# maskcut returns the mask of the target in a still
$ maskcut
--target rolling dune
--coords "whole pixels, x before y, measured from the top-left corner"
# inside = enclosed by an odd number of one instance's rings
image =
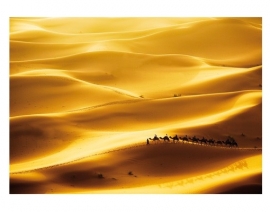
[[[10,193],[262,193],[262,18],[17,18],[10,18]],[[146,140],[156,134],[160,136],[190,136],[189,142],[167,143],[150,141],[150,145],[146,145]],[[237,141],[238,147],[229,147],[223,143],[214,145],[192,142],[192,136],[225,141],[230,136]]]
[[[93,106],[112,101],[121,101],[136,98],[136,96],[132,96],[131,92],[120,91],[120,89],[116,89],[105,86],[97,85],[89,83],[66,76],[17,76],[10,78],[11,89],[10,112],[10,116],[26,115],[33,114],[54,113],[76,109],[89,106]],[[38,85],[35,81],[39,80]],[[28,95],[30,91],[32,95]]]
[[[204,20],[212,19],[214,18],[187,18],[183,19],[175,18],[123,18],[119,19],[111,18],[89,18],[85,17],[71,18],[28,18],[27,19],[18,17],[19,18],[12,18],[13,22],[10,22],[11,33],[28,30],[34,27],[35,29],[37,28],[59,33],[73,34],[82,33],[86,34],[93,33],[117,33],[134,32],[136,33],[140,31],[151,30],[157,30],[160,28],[168,27],[181,24],[188,24]],[[256,22],[256,19],[251,19],[251,23]],[[110,25],[107,25],[109,21]],[[260,24],[262,22],[259,20]]]
[[[91,42],[82,44],[78,43],[66,44],[54,44],[32,43],[27,43],[19,41],[10,41],[11,52],[10,57],[11,61],[31,60],[40,59],[48,59],[56,57],[63,57],[84,52],[109,51],[117,51],[132,52],[150,54],[183,54],[212,59],[217,61],[222,65],[249,67],[261,64],[261,48],[262,42],[261,30],[255,27],[242,21],[234,19],[220,19],[216,20],[211,20],[197,23],[192,27],[188,26],[184,28],[166,30],[148,35],[139,38],[129,39],[110,40]]]
[[[36,180],[28,185],[28,189],[40,191],[36,184],[38,181],[42,188],[43,192],[49,193],[68,192],[80,193],[89,192],[98,193],[105,189],[107,193],[115,193],[119,190],[123,193],[150,193],[153,191],[147,187],[154,186],[158,193],[168,193],[168,189],[167,184],[173,184],[178,185],[175,181],[184,183],[177,188],[169,190],[169,192],[181,192],[188,193],[186,187],[196,187],[196,184],[212,178],[225,178],[241,170],[257,173],[252,168],[250,163],[257,160],[260,161],[260,150],[255,151],[245,150],[234,150],[185,144],[160,144],[162,145],[142,146],[134,147],[129,149],[111,152],[106,154],[94,156],[72,163],[33,171]],[[12,175],[11,181],[22,186],[27,186],[27,179],[23,179],[24,175],[29,175],[31,173],[20,173]],[[100,179],[96,176],[102,172],[104,178]],[[259,164],[255,165],[256,170],[260,169]],[[159,154],[162,147],[163,154]],[[197,192],[201,189],[197,187]],[[193,156],[196,151],[196,157]],[[133,173],[127,174],[131,171]]]
[[[188,95],[193,94],[223,92],[228,92],[237,90],[241,85],[241,89],[260,89],[261,79],[261,66],[250,68],[243,68],[227,67],[210,65],[202,59],[185,55],[150,55],[129,53],[117,52],[96,52],[94,53],[86,53],[58,59],[30,61],[22,62],[12,62],[10,66],[11,70],[11,76],[70,76],[90,83],[106,85],[112,87],[116,87],[129,91],[136,91],[137,95],[142,95],[147,98],[156,98],[172,96],[176,94]],[[149,87],[149,81],[153,86]],[[118,61],[124,61],[119,64]],[[156,91],[158,86],[159,92]],[[242,72],[246,72],[244,76]],[[11,80],[11,87],[13,86]],[[159,74],[156,74],[157,70]]]

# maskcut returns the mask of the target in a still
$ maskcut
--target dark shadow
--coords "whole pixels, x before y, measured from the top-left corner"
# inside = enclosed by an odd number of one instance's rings
[[[18,182],[14,183],[10,183],[10,185],[9,189],[10,189],[9,193],[12,194],[42,194],[46,193],[46,190],[44,184],[35,182],[36,183],[30,182]]]
[[[252,185],[252,184],[250,185],[245,185],[230,189],[220,193],[218,194],[262,194],[262,185],[256,184]]]

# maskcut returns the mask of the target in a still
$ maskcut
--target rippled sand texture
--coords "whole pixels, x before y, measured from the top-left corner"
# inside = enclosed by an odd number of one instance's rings
[[[262,18],[10,18],[10,193],[262,193]],[[197,145],[190,143],[146,144],[146,139],[155,135],[162,136],[166,135],[193,136],[224,140],[230,135],[238,142],[239,148],[227,148],[219,146]]]

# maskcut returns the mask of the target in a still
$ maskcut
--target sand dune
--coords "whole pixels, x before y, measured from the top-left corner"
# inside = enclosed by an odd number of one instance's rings
[[[242,69],[226,68],[212,67],[205,70],[199,71],[197,75],[191,80],[186,83],[182,86],[176,89],[171,91],[171,93],[179,93],[180,90],[184,94],[188,95],[192,94],[209,93],[230,92],[243,89],[243,90],[248,89],[261,90],[262,74],[262,69],[260,65],[258,67]]]
[[[73,34],[82,33],[86,34],[91,33],[112,33],[119,32],[123,33],[128,32],[139,31],[162,28],[182,24],[188,24],[204,20],[212,19],[214,18],[186,18],[182,19],[176,18],[138,18],[123,18],[119,19],[111,18],[89,18],[85,17],[81,18],[46,18],[40,19],[30,18],[26,19],[18,18],[12,18],[10,25],[11,32],[13,32],[25,30],[29,30],[28,25],[32,26],[42,28],[46,30],[52,31],[60,33],[69,33]],[[255,20],[251,19],[252,23]]]
[[[171,98],[159,100],[141,100],[134,102],[115,103],[93,108],[56,115],[51,116],[47,115],[41,116],[19,117],[11,119],[11,150],[11,169],[21,169],[22,164],[13,164],[13,162],[22,161],[26,161],[30,159],[40,158],[35,164],[30,164],[24,167],[43,166],[44,163],[52,165],[61,161],[65,162],[71,160],[89,155],[107,151],[112,148],[119,148],[121,146],[143,141],[152,134],[156,133],[160,133],[164,134],[169,131],[176,130],[185,133],[185,129],[206,126],[221,122],[242,112],[260,103],[261,96],[261,92],[257,91],[247,91],[245,92],[235,92],[226,94],[204,95],[191,97],[175,98]],[[66,150],[54,155],[60,149],[56,148],[58,142],[62,143],[62,147]],[[45,145],[51,153],[47,152],[45,159],[41,153],[45,151]],[[222,102],[222,104],[215,104],[215,102]],[[243,142],[240,146],[247,146]],[[223,139],[225,135],[219,135]],[[195,133],[201,136],[206,135]],[[33,154],[28,154],[30,150]],[[213,135],[206,134],[209,137]],[[55,126],[52,130],[51,126]],[[74,150],[76,154],[72,153]]]
[[[88,47],[83,44],[50,44],[30,43],[18,41],[10,41],[10,60],[13,61],[35,60],[38,59],[48,59],[57,57],[61,57],[71,55],[75,53],[81,53],[87,51]]]
[[[10,193],[257,193],[262,193],[262,71],[262,19],[245,17],[224,18],[27,18],[10,18]],[[164,136],[185,135],[225,140],[230,136],[236,140],[239,147],[228,148],[223,146],[197,145],[190,143],[167,143],[146,145],[146,139],[155,135]]]
[[[80,18],[74,19],[75,18],[66,19],[56,18],[36,19],[28,19],[12,18],[10,25],[10,39],[15,40],[31,42],[54,43],[66,43],[79,42],[77,43],[96,41],[116,39],[132,39],[175,28],[185,28],[207,20],[222,20],[222,18],[187,18],[183,19],[175,18],[150,18],[146,19],[136,18],[124,18],[116,20],[109,18],[97,18],[93,19],[89,18]],[[261,22],[261,18],[238,18],[240,17],[232,19],[244,22],[245,25],[253,26],[258,28],[262,28]],[[57,20],[61,23],[63,31],[59,29],[60,24],[56,24]],[[87,22],[81,22],[79,27],[78,24],[78,20],[84,21],[87,19]],[[56,26],[55,27],[51,24],[53,21]],[[109,22],[110,26],[113,30],[108,27]],[[68,29],[65,25],[69,25]]]
[[[109,125],[111,129],[128,130],[132,129],[137,130],[147,129],[144,125],[148,126],[149,129],[159,127],[161,122],[164,125],[177,123],[177,121],[188,123],[188,121],[194,121],[194,127],[196,121],[206,117],[211,117],[213,122],[218,121],[224,117],[225,118],[246,108],[254,106],[260,103],[261,99],[261,91],[247,91],[247,92],[207,95],[200,95],[191,97],[173,98],[145,101],[141,101],[130,104],[127,108],[125,104],[117,104],[106,107],[99,107],[92,110],[74,114],[75,120],[82,122],[92,128],[101,129],[106,129]],[[131,123],[127,125],[122,125],[122,122]],[[215,104],[215,102],[219,102],[220,100],[223,104]],[[211,116],[216,114],[216,120]],[[72,120],[73,116],[67,116]],[[102,117],[108,117],[105,119]]]
[[[90,72],[90,70],[99,70],[106,69],[107,71],[111,71],[117,69],[126,69],[131,72],[134,69],[138,71],[142,69],[150,71],[154,68],[161,68],[158,66],[164,66],[167,68],[174,67],[185,68],[189,67],[205,65],[203,59],[191,56],[185,55],[158,55],[144,54],[123,52],[104,51],[100,52],[90,52],[63,57],[55,59],[45,59],[30,61],[11,62],[11,74],[17,74],[28,70],[32,70],[36,68],[42,69],[46,69],[52,68],[68,70],[82,70]],[[130,67],[130,63],[135,64]],[[144,66],[148,65],[148,67]]]
[[[122,90],[92,84],[74,79],[69,77],[49,76],[35,77],[29,76],[18,76],[10,78],[11,93],[10,98],[10,116],[28,115],[31,114],[54,113],[66,111],[102,104],[107,102],[129,100],[127,99],[139,98],[136,96],[132,96],[131,92],[126,92]],[[38,79],[39,83],[35,83]]]
[[[219,19],[217,20],[211,20],[197,23],[190,27],[166,30],[149,35],[140,38],[124,40],[114,40],[90,42],[87,44],[50,44],[28,43],[15,41],[11,41],[11,53],[10,57],[12,61],[32,60],[44,58],[62,57],[80,53],[85,51],[89,52],[102,51],[121,51],[151,54],[181,54],[190,55],[217,60],[222,65],[249,67],[261,64],[261,48],[262,42],[261,29],[256,28],[251,25],[236,19]],[[200,37],[200,39],[195,38]]]
[[[192,193],[192,190],[199,191],[205,186],[200,185],[200,187],[190,186],[189,183],[196,184],[215,178],[215,183],[224,180],[224,174],[227,178],[240,170],[249,171],[253,171],[250,163],[260,161],[260,150],[247,150],[227,149],[185,144],[156,144],[158,145],[140,146],[91,157],[64,165],[49,168],[28,173],[15,174],[11,175],[11,180],[14,192],[18,192],[20,187],[27,186],[29,190],[34,189],[32,192],[57,193],[60,191],[64,193],[75,192],[81,192],[104,193],[114,193],[119,190],[123,193],[152,193],[153,189],[148,188],[155,187],[154,191],[158,193],[161,192],[168,193],[168,187],[172,186],[177,187],[169,192],[173,192]],[[36,181],[40,182],[41,188],[37,187],[36,182],[29,183],[25,181],[24,177],[32,174],[36,177]],[[98,178],[98,174],[102,174],[104,179]],[[189,192],[186,187],[192,188]],[[225,191],[226,189],[219,189],[219,191]],[[257,170],[260,166],[255,166]],[[163,152],[161,155],[160,148]]]
[[[40,76],[48,75],[57,76],[68,76],[95,84],[100,84],[112,87],[117,87],[127,91],[134,92],[147,98],[154,98],[169,97],[175,94],[180,94],[185,95],[207,93],[227,92],[242,89],[260,89],[261,79],[261,66],[250,68],[240,68],[217,66],[210,65],[208,61],[204,61],[203,59],[184,55],[151,55],[117,52],[98,52],[93,53],[86,53],[58,59],[30,61],[28,62],[14,62],[10,64],[12,76]],[[153,85],[149,87],[149,81]],[[118,61],[122,61],[119,65]]]
[[[136,45],[133,49],[134,52],[141,52],[138,48],[147,49],[144,53],[153,53],[157,54],[166,52],[172,54],[181,52],[182,54],[193,55],[199,57],[209,58],[219,60],[222,64],[236,66],[253,66],[256,64],[261,64],[261,53],[260,49],[262,40],[261,35],[261,30],[242,23],[237,20],[210,20],[212,21],[201,22],[196,27],[183,29],[166,31],[162,33],[158,33],[155,35],[151,36],[151,42],[147,42],[148,38],[136,40]],[[238,35],[246,35],[243,37]],[[196,37],[200,37],[200,39],[196,39]],[[167,45],[159,45],[165,43]]]
[[[35,43],[50,43],[48,44],[57,43],[66,44],[71,43],[69,44],[76,43],[87,43],[95,41],[95,42],[99,41],[118,40],[134,39],[147,36],[156,33],[161,32],[165,30],[179,28],[183,28],[187,26],[187,24],[177,25],[171,25],[158,28],[153,28],[142,30],[136,31],[104,32],[94,33],[88,32],[90,33],[84,33],[80,32],[75,34],[73,33],[66,33],[60,32],[50,31],[39,26],[31,25],[27,25],[23,24],[21,25],[15,22],[16,23],[12,24],[16,26],[12,28],[19,29],[10,34],[10,39],[13,40],[28,42]],[[16,25],[20,25],[17,28]]]

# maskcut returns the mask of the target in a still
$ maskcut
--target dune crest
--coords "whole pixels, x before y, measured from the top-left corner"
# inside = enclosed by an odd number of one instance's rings
[[[52,113],[57,113],[77,109],[88,106],[92,106],[113,101],[121,101],[130,99],[139,98],[137,95],[117,88],[111,88],[107,86],[96,85],[69,77],[61,76],[21,76],[11,77],[10,82],[11,86],[10,113],[10,117],[21,115],[35,114]],[[31,91],[31,95],[27,95],[29,91]],[[37,85],[36,80],[40,80]]]

